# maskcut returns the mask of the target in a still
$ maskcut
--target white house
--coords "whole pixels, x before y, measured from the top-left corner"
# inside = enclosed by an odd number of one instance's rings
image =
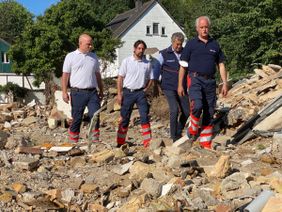
[[[181,32],[185,34],[183,30],[180,26],[168,12],[160,2],[156,0],[152,0],[147,2],[143,4],[141,0],[135,0],[135,8],[118,15],[106,26],[112,30],[113,34],[116,38],[120,38],[123,44],[120,48],[116,49],[117,58],[114,63],[109,65],[103,74],[103,77],[113,77],[117,76],[117,71],[123,59],[128,56],[132,55],[134,42],[140,39],[145,41],[148,48],[156,48],[161,50],[169,46],[171,42],[171,35],[175,32]]]

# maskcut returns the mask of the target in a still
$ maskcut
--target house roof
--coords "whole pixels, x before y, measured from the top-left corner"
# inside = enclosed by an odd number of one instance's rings
[[[3,42],[5,45],[10,46],[11,46],[11,44],[1,38],[0,37],[0,42]]]
[[[133,25],[144,13],[158,3],[166,12],[177,25],[181,28],[179,24],[174,19],[160,2],[157,1],[159,0],[150,0],[150,1],[143,3],[141,7],[137,8],[136,7],[123,13],[119,14],[112,20],[108,23],[106,27],[112,30],[114,37],[120,37],[125,33],[127,29]]]

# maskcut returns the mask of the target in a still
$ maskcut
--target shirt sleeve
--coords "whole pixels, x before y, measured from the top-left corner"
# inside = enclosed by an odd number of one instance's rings
[[[100,72],[100,63],[98,58],[96,57],[95,71],[96,72]]]
[[[63,72],[68,73],[72,72],[71,71],[71,54],[67,54],[64,61],[63,68]]]
[[[188,41],[185,46],[181,54],[180,60],[182,60],[188,62],[189,62],[190,58],[190,53],[191,55],[190,50],[189,46],[190,48],[189,42],[190,41]]]
[[[153,78],[154,80],[158,80],[160,76],[161,72],[161,68],[164,60],[162,55],[160,52],[158,56],[154,61],[153,66]]]
[[[120,67],[118,71],[118,75],[120,76],[125,77],[127,71],[126,70],[126,60],[125,58],[122,62]]]
[[[154,70],[152,65],[150,62],[149,67],[150,73],[149,71],[150,75],[149,76],[150,80],[156,79],[154,77]]]
[[[222,63],[225,61],[225,56],[223,52],[219,46],[218,60],[217,62],[219,63],[217,64]]]

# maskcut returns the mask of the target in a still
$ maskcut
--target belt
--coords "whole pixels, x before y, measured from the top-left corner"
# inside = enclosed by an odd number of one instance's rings
[[[130,89],[125,87],[125,88],[122,89],[129,91],[130,92],[136,92],[144,90],[144,88],[134,89]]]
[[[190,72],[190,74],[188,75],[195,77],[202,77],[206,79],[215,79],[215,76],[214,75],[210,75],[197,72]]]
[[[79,88],[73,87],[72,86],[71,91],[77,91],[75,92],[82,91],[90,91],[88,92],[96,91],[96,88]]]

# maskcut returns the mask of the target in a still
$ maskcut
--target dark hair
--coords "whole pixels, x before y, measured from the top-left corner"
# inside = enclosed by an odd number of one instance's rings
[[[143,44],[146,50],[147,46],[146,43],[142,40],[137,40],[134,44],[134,48],[137,48],[139,46],[137,45]]]

